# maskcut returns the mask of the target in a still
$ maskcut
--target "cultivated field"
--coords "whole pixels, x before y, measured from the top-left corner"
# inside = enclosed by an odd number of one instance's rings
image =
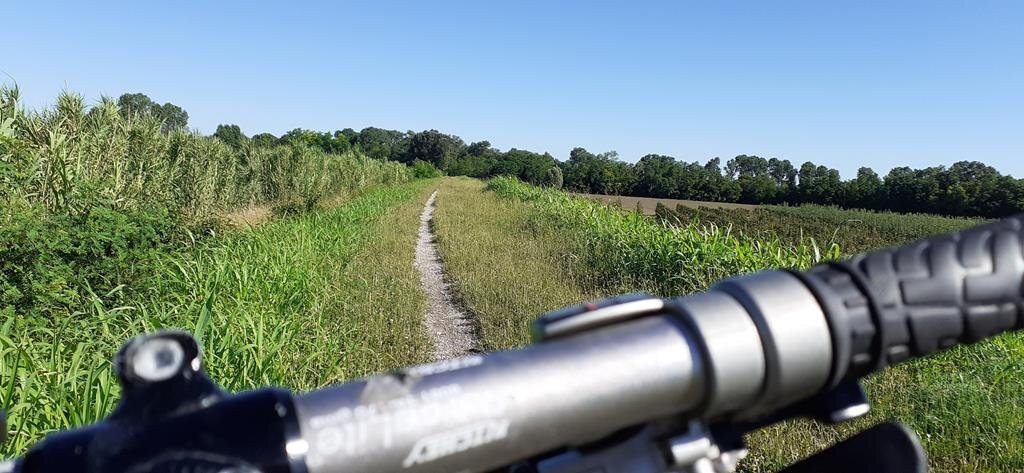
[[[713,202],[673,199],[594,194],[576,194],[584,197],[619,206],[630,211],[636,209],[638,204],[645,214],[650,215],[654,215],[658,202],[670,208],[674,208],[679,205],[690,208],[739,209],[751,210],[757,208],[757,205],[721,202]]]
[[[772,209],[755,220],[760,227],[739,230],[755,221],[725,218],[752,215],[749,211],[723,211],[716,222],[703,225],[678,224],[666,226],[657,221],[560,192],[537,188],[511,180],[493,179],[482,196],[469,181],[445,182],[439,213],[439,235],[451,261],[449,269],[467,303],[483,322],[483,336],[491,349],[520,345],[528,340],[526,324],[536,314],[577,299],[640,290],[671,296],[700,290],[721,277],[771,267],[803,267],[850,253],[843,245],[893,245],[926,235],[978,224],[973,220],[849,212],[821,208]],[[836,428],[803,421],[788,422],[750,437],[751,455],[742,464],[743,471],[774,471],[874,423],[892,418],[907,423],[921,436],[930,457],[932,471],[1019,471],[1024,468],[1024,438],[1019,427],[1024,424],[1024,374],[1019,367],[1024,355],[1024,335],[1010,334],[973,346],[957,348],[936,357],[905,363],[867,380],[866,387],[874,408],[870,416]],[[832,235],[825,245],[802,235]],[[849,225],[850,220],[870,221],[871,225]]]
[[[836,243],[848,255],[895,245],[937,234],[952,232],[984,223],[983,219],[952,218],[921,214],[904,214],[848,210],[811,205],[798,207],[762,206],[750,211],[740,211],[732,209],[692,208],[687,206],[663,207],[656,217],[665,223],[676,226],[716,226],[763,240],[779,238],[786,241],[830,246]]]

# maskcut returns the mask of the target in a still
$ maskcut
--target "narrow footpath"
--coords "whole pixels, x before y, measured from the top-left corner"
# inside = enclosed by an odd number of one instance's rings
[[[425,329],[435,346],[434,357],[438,361],[451,359],[471,354],[478,346],[474,321],[472,316],[459,307],[455,299],[454,292],[445,277],[432,222],[437,191],[434,191],[429,197],[421,214],[419,232],[416,250],[415,266],[420,272],[421,285],[429,300],[429,308],[425,317]]]

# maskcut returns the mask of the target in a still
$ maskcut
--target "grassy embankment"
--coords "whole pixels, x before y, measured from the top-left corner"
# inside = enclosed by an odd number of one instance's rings
[[[769,267],[807,267],[818,259],[840,257],[839,244],[867,241],[854,230],[841,232],[827,252],[808,240],[795,241],[777,237],[801,221],[800,209],[787,210],[794,219],[778,219],[780,232],[770,239],[766,233],[751,237],[716,226],[666,228],[649,219],[550,191],[545,191],[509,181],[495,179],[488,187],[495,192],[481,192],[482,183],[446,181],[439,201],[438,230],[448,269],[467,303],[483,320],[483,336],[489,349],[520,345],[527,341],[527,323],[540,312],[596,295],[636,290],[672,295],[700,290],[721,277]],[[908,423],[923,439],[935,471],[1016,471],[1024,467],[1024,444],[1019,426],[1024,424],[1024,379],[1017,366],[1024,355],[1024,336],[1010,335],[974,346],[959,348],[930,359],[911,362],[869,379],[866,384],[874,409],[867,418],[833,428],[802,421],[786,423],[750,437],[752,454],[744,464],[744,471],[772,471],[883,419],[896,419]],[[814,230],[820,210],[808,209],[801,228]],[[883,244],[898,244],[908,239],[906,233],[893,232]],[[946,231],[953,228],[923,226],[913,232]]]
[[[80,97],[64,93],[53,108],[32,113],[17,106],[17,90],[0,89],[0,408],[9,411],[9,439],[0,450],[0,456],[18,454],[47,431],[83,424],[103,417],[116,402],[119,391],[108,362],[122,342],[139,333],[168,326],[194,330],[203,340],[212,376],[230,390],[274,383],[301,389],[422,360],[424,345],[418,318],[424,303],[412,265],[418,213],[427,190],[422,182],[406,184],[410,172],[401,164],[370,160],[358,154],[333,155],[301,145],[258,147],[249,141],[234,149],[217,139],[183,131],[165,131],[152,116],[123,116],[109,99],[87,108]],[[250,231],[228,231],[217,215],[251,205],[276,207],[284,217]]]
[[[9,409],[12,433],[3,455],[18,454],[47,431],[93,422],[111,411],[120,393],[111,372],[109,360],[123,341],[139,333],[170,327],[189,329],[202,339],[207,369],[222,386],[235,391],[270,384],[305,389],[421,361],[429,343],[422,334],[420,317],[426,306],[412,262],[419,212],[429,188],[423,180],[407,185],[370,191],[339,207],[273,221],[248,232],[237,232],[205,241],[197,247],[161,258],[160,266],[129,301],[118,307],[104,307],[98,302],[51,324],[31,318],[8,318],[0,328],[0,403]]]

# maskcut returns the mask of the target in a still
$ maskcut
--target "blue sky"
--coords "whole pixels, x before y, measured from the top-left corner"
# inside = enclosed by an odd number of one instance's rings
[[[963,159],[984,161],[1009,174],[1024,176],[1024,2],[925,1],[917,2],[563,2],[548,1],[386,2],[15,2],[4,6],[4,27],[0,29],[0,72],[18,82],[28,107],[50,104],[61,89],[74,90],[91,100],[135,90],[182,106],[190,113],[190,126],[209,133],[220,123],[237,123],[248,134],[267,131],[278,134],[295,127],[329,130],[373,126],[405,130],[440,129],[472,141],[487,139],[496,147],[547,151],[564,160],[572,147],[583,146],[594,152],[615,150],[628,162],[648,153],[666,154],[689,161],[749,154],[828,164],[850,178],[858,167],[866,164],[885,174],[891,167],[948,164]]]

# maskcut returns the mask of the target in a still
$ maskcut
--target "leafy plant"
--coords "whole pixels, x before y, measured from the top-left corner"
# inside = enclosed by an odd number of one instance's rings
[[[439,169],[432,164],[426,161],[416,160],[411,164],[411,173],[413,178],[419,179],[434,178],[442,176],[443,174]]]

